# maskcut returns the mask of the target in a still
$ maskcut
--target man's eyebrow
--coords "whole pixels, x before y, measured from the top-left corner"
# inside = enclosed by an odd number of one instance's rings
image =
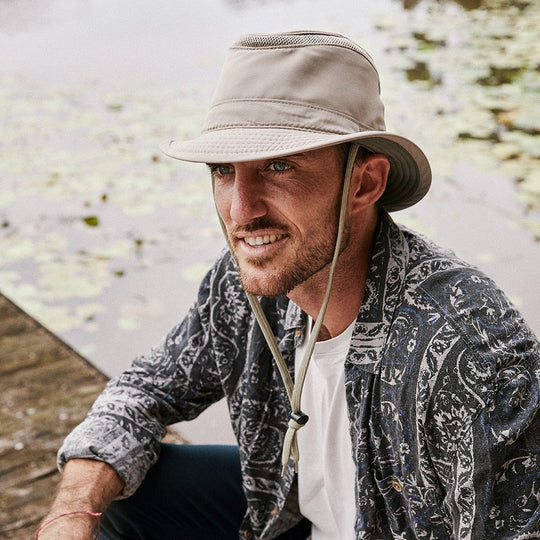
[[[230,163],[226,162],[218,162],[214,163],[206,163],[206,165],[210,170],[214,169],[218,166],[223,165],[227,165]]]
[[[284,156],[280,156],[276,158],[271,158],[274,159],[283,159],[292,158],[301,157],[305,155],[305,152],[301,152],[297,153]]]

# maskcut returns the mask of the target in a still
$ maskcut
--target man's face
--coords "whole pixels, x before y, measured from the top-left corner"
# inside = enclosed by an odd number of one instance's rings
[[[241,281],[245,290],[255,295],[270,296],[286,294],[331,263],[334,249],[344,168],[344,154],[335,146],[286,157],[240,163],[214,164],[210,165],[215,185],[215,198],[218,211],[225,225],[233,254],[239,267]]]

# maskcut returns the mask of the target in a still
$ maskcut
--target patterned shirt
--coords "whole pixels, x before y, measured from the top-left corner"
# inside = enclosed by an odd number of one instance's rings
[[[431,539],[540,538],[540,432],[537,412],[540,407],[540,345],[515,308],[485,275],[417,234],[395,225],[387,213],[382,213],[363,302],[356,321],[350,349],[344,365],[347,404],[356,474],[356,538],[361,539]],[[237,269],[229,251],[224,252],[202,282],[195,304],[182,323],[172,330],[161,346],[136,359],[130,369],[110,382],[83,422],[67,438],[59,453],[59,465],[76,456],[102,460],[111,464],[125,481],[125,497],[133,493],[158,457],[160,441],[168,424],[193,418],[225,395],[239,446],[244,490],[249,504],[239,537],[269,539],[290,528],[301,518],[298,508],[296,479],[292,462],[282,479],[279,457],[290,411],[283,384],[238,279]],[[292,374],[295,347],[303,341],[307,316],[285,296],[260,300]]]

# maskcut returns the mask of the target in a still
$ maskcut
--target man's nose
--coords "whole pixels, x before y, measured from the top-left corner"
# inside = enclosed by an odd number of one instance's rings
[[[264,198],[264,181],[259,176],[256,171],[250,170],[246,170],[240,166],[236,170],[230,209],[230,219],[237,225],[245,225],[255,219],[264,216],[267,212],[267,207]]]

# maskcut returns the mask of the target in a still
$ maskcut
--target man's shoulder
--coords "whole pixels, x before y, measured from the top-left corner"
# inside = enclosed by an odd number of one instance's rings
[[[421,268],[426,265],[443,265],[446,267],[453,267],[477,270],[473,265],[457,256],[454,251],[437,243],[427,236],[402,225],[398,225],[407,245],[408,250],[409,268]]]
[[[515,306],[493,280],[481,270],[458,257],[451,251],[439,246],[429,239],[408,229],[402,229],[409,248],[409,255],[403,292],[404,305],[422,314],[422,320],[437,321],[452,326],[458,334],[466,338],[471,345],[484,345],[495,341],[513,343],[523,340],[533,343],[537,342],[534,335]]]
[[[504,293],[493,280],[477,267],[460,258],[452,251],[437,244],[430,239],[406,228],[402,228],[409,250],[409,255],[406,273],[406,287],[412,290],[418,289],[419,294],[423,294],[425,300],[430,299],[443,308],[449,304],[455,304],[455,301],[466,293],[470,295],[471,300],[478,296],[485,298],[485,294],[494,299],[498,299],[498,303],[505,304],[509,303]]]

